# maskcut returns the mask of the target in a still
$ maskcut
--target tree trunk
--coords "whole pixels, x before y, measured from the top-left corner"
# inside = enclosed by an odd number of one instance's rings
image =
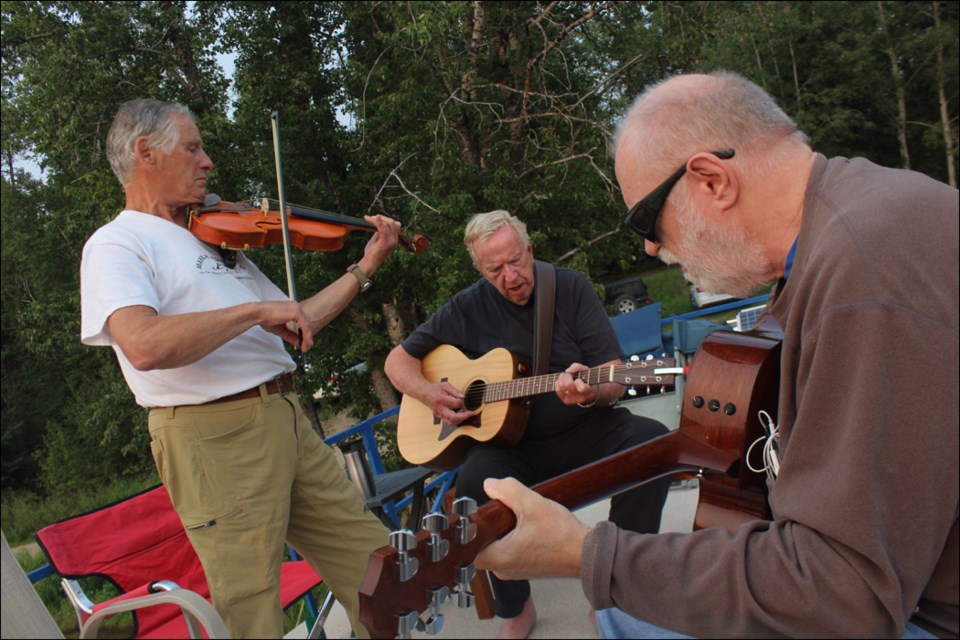
[[[382,311],[392,345],[398,345],[409,334],[409,330],[401,315],[396,301],[389,303],[382,304]]]
[[[907,117],[906,106],[905,89],[897,53],[892,37],[887,29],[886,18],[882,0],[878,0],[876,7],[882,30],[886,43],[884,50],[889,58],[892,77],[896,91],[898,111],[897,128],[897,137],[899,142],[902,168],[910,170],[911,164],[906,133]]]
[[[943,136],[945,145],[948,177],[948,185],[957,188],[956,164],[954,157],[956,150],[956,143],[951,124],[949,102],[947,98],[945,89],[946,81],[944,53],[944,47],[942,41],[937,44],[937,78],[939,105]],[[935,30],[938,35],[941,29],[940,10],[941,2],[935,1],[932,6]]]
[[[399,404],[399,398],[396,391],[389,379],[383,371],[382,367],[377,367],[371,373],[371,382],[375,395],[382,410],[386,410]]]
[[[210,112],[210,105],[205,96],[203,89],[202,75],[197,64],[192,43],[185,26],[184,6],[168,2],[161,2],[160,7],[169,18],[168,36],[175,47],[178,69],[169,69],[170,75],[178,81],[190,97],[191,102],[190,107],[194,113],[201,116]]]

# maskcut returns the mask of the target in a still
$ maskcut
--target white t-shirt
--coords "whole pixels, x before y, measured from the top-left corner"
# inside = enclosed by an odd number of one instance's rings
[[[218,309],[254,301],[290,299],[240,252],[234,269],[227,268],[216,250],[202,242],[186,229],[164,218],[131,210],[124,210],[112,221],[95,232],[84,246],[81,267],[81,341],[89,345],[108,345],[113,347],[125,378],[138,403],[145,407],[198,404],[248,389],[297,367],[279,337],[255,326],[194,363],[180,368],[139,371],[127,359],[110,334],[106,323],[111,314],[121,308],[141,305],[151,307],[163,316]]]

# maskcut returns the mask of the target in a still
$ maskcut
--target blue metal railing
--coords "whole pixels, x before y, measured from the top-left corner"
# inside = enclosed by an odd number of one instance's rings
[[[399,413],[399,405],[379,413],[325,439],[326,444],[332,445],[359,434],[363,441],[373,473],[378,475],[386,472],[379,450],[373,427],[377,424]],[[430,512],[439,511],[442,505],[443,495],[452,485],[458,469],[442,472],[425,484],[423,491],[424,495],[429,495],[432,491],[437,490],[437,495],[431,506]],[[412,503],[413,497],[412,493],[397,501],[383,506],[392,519],[396,519],[396,512],[401,511]]]
[[[753,297],[734,301],[699,309],[693,311],[666,317],[661,319],[661,325],[672,324],[675,319],[692,319],[723,312],[729,310],[754,306],[765,303],[768,299],[770,294],[768,293]]]

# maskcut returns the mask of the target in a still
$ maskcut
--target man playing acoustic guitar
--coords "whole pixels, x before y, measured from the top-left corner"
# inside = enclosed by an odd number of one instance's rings
[[[476,566],[509,577],[579,576],[587,598],[597,609],[601,637],[653,637],[958,637],[958,431],[958,191],[918,173],[880,167],[862,158],[829,158],[812,150],[802,132],[761,88],[732,73],[675,76],[646,90],[624,118],[615,141],[616,169],[632,228],[644,238],[647,254],[682,264],[701,288],[743,296],[766,281],[779,280],[766,312],[784,330],[779,366],[778,444],[766,463],[772,519],[748,518],[737,527],[706,527],[688,534],[639,535],[602,522],[591,530],[560,506],[509,480],[488,481],[487,493],[513,509],[519,526],[476,556]],[[684,411],[698,402],[691,393],[684,400]]]
[[[512,477],[531,485],[667,433],[667,429],[657,422],[610,405],[624,393],[624,387],[616,383],[589,384],[575,375],[589,367],[619,364],[623,353],[601,302],[587,280],[574,270],[558,268],[556,272],[556,300],[548,371],[558,374],[552,392],[532,397],[528,422],[519,443],[508,448],[480,442],[469,449],[457,480],[457,497],[469,496],[481,503],[489,500],[483,490],[484,479]],[[465,243],[481,279],[457,294],[389,354],[384,369],[398,390],[424,404],[444,424],[459,425],[475,415],[465,407],[464,391],[445,381],[432,381],[424,376],[422,360],[441,345],[452,345],[473,359],[502,347],[531,364],[535,341],[535,260],[525,224],[504,210],[475,215],[465,229]],[[670,480],[664,479],[613,497],[609,519],[620,527],[640,533],[657,533]],[[528,581],[502,581],[492,576],[497,615],[504,619],[497,637],[526,638],[537,618]]]

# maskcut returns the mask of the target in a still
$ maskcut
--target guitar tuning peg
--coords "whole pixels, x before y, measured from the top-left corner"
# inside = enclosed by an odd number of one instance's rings
[[[398,551],[398,558],[396,563],[399,581],[404,582],[410,580],[417,572],[419,567],[419,563],[418,559],[408,555],[408,551],[417,547],[416,537],[410,530],[400,530],[389,533],[389,543]]]
[[[473,606],[475,599],[474,595],[469,591],[470,583],[476,574],[476,568],[471,564],[466,565],[458,565],[456,581],[457,587],[457,604],[458,608],[468,608]]]
[[[637,355],[635,354],[631,356],[630,355],[629,360],[631,362],[638,362],[640,359],[641,358]]]
[[[417,544],[416,537],[410,530],[403,529],[401,530],[394,531],[389,534],[389,541],[392,546],[402,553],[404,553],[412,549],[416,548]]]
[[[430,532],[430,538],[426,546],[430,549],[430,557],[433,562],[439,562],[449,553],[449,541],[443,539],[441,535],[448,527],[448,518],[441,513],[435,512],[423,517],[422,521],[424,529]]]
[[[646,361],[650,361],[654,359],[654,357],[652,354],[648,354],[645,358]]]
[[[411,637],[411,633],[415,630],[424,630],[424,624],[416,611],[412,611],[398,615],[398,637],[406,639]]]
[[[459,543],[465,545],[472,541],[476,537],[477,531],[477,525],[469,520],[469,516],[477,511],[477,504],[474,499],[467,497],[462,497],[454,501],[453,506],[453,511],[460,518],[457,527],[457,539]]]
[[[446,529],[448,525],[448,518],[443,514],[439,512],[434,512],[422,517],[422,527],[432,534],[436,534],[440,533]]]
[[[425,632],[430,635],[437,635],[443,627],[444,617],[440,612],[441,607],[449,597],[450,589],[445,586],[431,588],[430,597],[430,615],[423,627]]]
[[[637,395],[637,391],[635,387],[632,386],[627,389],[627,394],[632,397],[638,396]]]

